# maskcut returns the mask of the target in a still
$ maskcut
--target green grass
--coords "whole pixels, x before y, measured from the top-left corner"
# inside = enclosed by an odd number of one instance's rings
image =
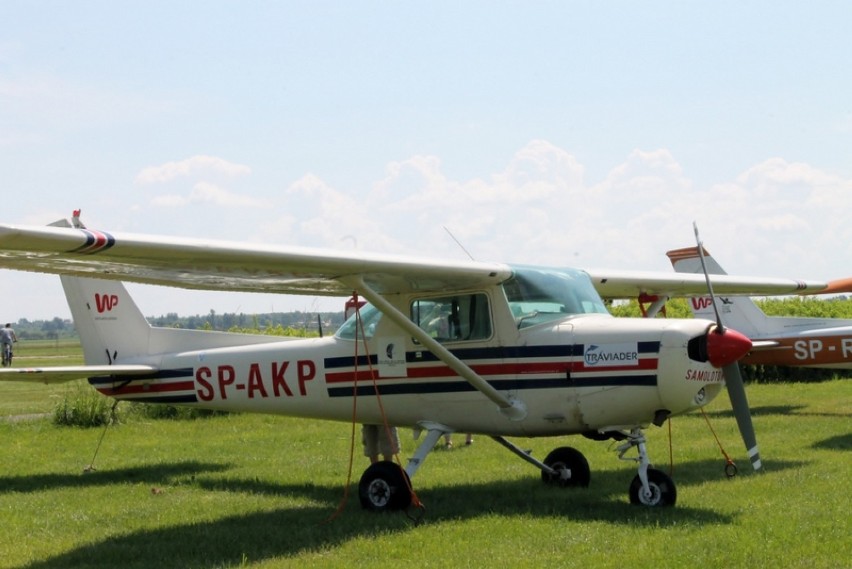
[[[849,488],[852,459],[852,381],[840,380],[821,383],[747,386],[766,470],[761,474],[750,473],[727,401],[721,397],[710,406],[707,414],[722,442],[743,470],[734,480],[723,476],[724,461],[701,414],[673,420],[674,478],[678,486],[678,506],[656,511],[628,505],[626,491],[635,470],[632,464],[618,461],[608,445],[580,438],[519,440],[539,457],[560,444],[574,445],[585,453],[593,470],[590,489],[572,490],[543,486],[536,470],[485,437],[477,437],[471,448],[462,446],[433,452],[414,479],[415,489],[427,508],[419,526],[400,513],[377,515],[360,510],[356,483],[366,464],[356,439],[350,500],[336,520],[328,522],[343,497],[349,462],[351,425],[260,415],[231,415],[191,421],[151,420],[136,416],[107,430],[92,473],[82,472],[91,462],[103,430],[53,427],[48,418],[0,423],[0,567],[62,568],[71,567],[337,567],[362,566],[473,567],[654,567],[704,566],[845,567],[852,556],[852,500]],[[668,470],[668,429],[649,429],[649,450],[658,467]],[[417,447],[406,429],[401,431],[404,458]],[[0,398],[15,397],[4,385]]]
[[[46,385],[38,383],[27,383],[11,382],[9,383],[0,383],[0,416],[50,413],[70,387],[67,385]],[[79,341],[29,340],[20,340],[14,347],[13,367],[19,368],[45,366],[80,365],[84,362]]]

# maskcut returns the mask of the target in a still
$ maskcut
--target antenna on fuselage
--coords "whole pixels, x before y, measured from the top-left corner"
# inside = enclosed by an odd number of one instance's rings
[[[475,259],[452,233],[446,226],[442,226],[443,228],[453,240],[462,250],[469,258],[470,260],[475,261]]]

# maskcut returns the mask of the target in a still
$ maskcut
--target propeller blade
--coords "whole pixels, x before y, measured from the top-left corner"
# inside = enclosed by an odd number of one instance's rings
[[[705,262],[703,244],[700,238],[697,223],[693,222],[699,257],[716,317],[717,325],[715,330],[716,338],[712,338],[712,334],[708,332],[707,337],[708,358],[711,364],[722,369],[733,411],[750,460],[755,471],[760,470],[762,466],[743,381],[738,362],[752,347],[752,342],[740,333],[724,328]]]
[[[703,244],[700,238],[697,223],[693,221],[694,232],[697,244],[698,255],[707,286],[713,308],[716,316],[717,328],[716,332],[723,335],[725,331],[717,304],[711,281],[706,267]]]
[[[755,471],[760,470],[762,466],[756,437],[751,418],[750,411],[739,366],[736,362],[722,367],[726,382],[726,385],[734,414],[750,460]]]

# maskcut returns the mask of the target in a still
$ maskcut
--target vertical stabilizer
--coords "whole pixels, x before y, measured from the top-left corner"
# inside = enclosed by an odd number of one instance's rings
[[[752,338],[765,334],[772,327],[768,318],[750,298],[739,296],[717,296],[718,308],[725,325],[730,327]],[[683,273],[703,273],[697,247],[690,247],[666,252],[676,272]],[[688,298],[689,306],[696,318],[716,319],[711,298],[707,296]],[[709,253],[704,249],[704,258],[708,273],[722,275],[727,274]]]
[[[61,276],[61,280],[72,315],[83,347],[85,363],[89,365],[104,365],[113,364],[119,358],[125,362],[148,354],[151,331],[151,327],[121,282],[117,281]]]

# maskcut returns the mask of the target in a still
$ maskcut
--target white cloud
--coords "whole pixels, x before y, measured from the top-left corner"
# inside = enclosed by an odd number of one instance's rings
[[[599,188],[606,200],[635,200],[637,204],[655,204],[661,199],[675,192],[685,191],[691,189],[691,182],[683,176],[682,169],[668,150],[660,149],[653,151],[644,151],[636,149],[628,156],[627,161],[612,169]]]
[[[740,274],[810,278],[835,278],[851,271],[840,267],[829,276],[816,268],[832,264],[826,257],[841,247],[845,259],[852,258],[848,245],[852,240],[848,222],[852,181],[837,178],[807,164],[771,159],[752,166],[732,180],[706,188],[696,187],[668,149],[634,150],[598,181],[585,182],[585,168],[573,155],[545,141],[534,141],[519,149],[504,167],[486,178],[458,179],[447,176],[438,157],[422,155],[388,163],[383,176],[366,192],[332,186],[317,174],[305,174],[272,197],[246,197],[208,182],[199,182],[185,195],[177,191],[157,197],[156,204],[173,206],[195,204],[221,209],[224,227],[215,228],[223,235],[244,236],[246,226],[255,229],[251,239],[283,244],[461,259],[468,257],[444,227],[477,259],[536,264],[669,271],[666,250],[694,244],[692,221],[697,221],[706,245],[729,270]],[[188,220],[182,226],[188,233],[212,231],[207,222]],[[236,206],[266,206],[264,213]]]
[[[515,154],[505,171],[496,177],[504,187],[519,190],[510,193],[526,199],[537,199],[558,191],[576,189],[583,186],[584,169],[573,156],[567,152],[544,140],[533,140]]]
[[[811,230],[810,224],[801,217],[791,213],[769,216],[758,219],[755,224],[757,228],[763,231],[788,231]]]
[[[137,174],[135,182],[139,184],[150,184],[167,182],[179,177],[201,177],[206,175],[219,174],[231,177],[246,175],[251,173],[251,169],[247,166],[230,162],[221,158],[205,155],[198,155],[179,161],[174,161],[159,165],[145,168]]]
[[[248,207],[253,208],[262,207],[266,204],[264,200],[234,193],[207,182],[198,182],[187,197],[173,194],[168,195],[156,196],[151,200],[152,205],[160,207],[179,207],[194,204],[206,204],[226,208],[236,207],[241,208]]]
[[[808,188],[834,182],[836,179],[807,164],[798,162],[788,162],[782,158],[774,157],[754,166],[739,176],[737,182],[745,186],[749,186],[769,196],[782,192],[802,188]]]
[[[823,279],[852,275],[852,224],[847,223],[852,211],[852,180],[841,178],[804,163],[770,159],[748,168],[732,179],[706,188],[695,186],[669,150],[635,150],[598,180],[584,181],[585,167],[569,153],[543,141],[532,141],[489,176],[461,180],[447,175],[438,157],[421,155],[390,163],[368,191],[331,185],[319,175],[307,173],[273,194],[239,192],[206,178],[250,171],[248,166],[228,167],[233,164],[223,159],[180,161],[159,172],[167,182],[145,186],[144,192],[162,192],[140,208],[132,208],[133,231],[267,242],[276,244],[466,260],[467,254],[445,231],[445,226],[476,260],[564,266],[671,271],[665,250],[693,245],[692,220],[698,221],[704,243],[731,274]],[[43,211],[32,223],[43,224],[62,215]],[[156,206],[154,214],[144,209]]]

